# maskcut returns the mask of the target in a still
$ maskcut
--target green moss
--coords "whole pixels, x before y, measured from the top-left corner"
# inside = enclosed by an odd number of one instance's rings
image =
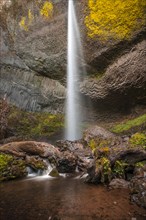
[[[40,168],[40,170],[44,170],[46,167],[43,161],[37,161],[37,163],[36,161],[34,165],[35,167],[35,168],[39,170]]]
[[[135,165],[135,167],[139,168],[143,168],[146,164],[146,161],[140,161],[142,162],[137,162]]]
[[[59,177],[59,174],[56,168],[53,168],[51,172],[49,174],[50,176],[55,177]]]
[[[17,177],[21,177],[26,175],[26,170],[25,161],[22,160],[14,157],[10,155],[6,154],[4,154],[0,153],[0,181],[6,180],[13,179]]]
[[[10,165],[13,160],[13,157],[11,155],[1,154],[0,155],[0,173],[4,172],[2,171],[4,170]]]
[[[146,149],[146,134],[142,133],[136,133],[133,135],[132,136],[129,141],[130,145],[130,146],[135,147],[139,146],[145,149]]]
[[[115,133],[122,133],[122,132],[130,130],[132,128],[142,125],[146,123],[146,114],[143,115],[136,118],[123,123],[117,125],[112,128],[111,131]]]
[[[97,72],[99,73],[95,74],[95,79],[99,80],[103,77],[104,73],[105,72]]]
[[[47,137],[51,135],[57,131],[60,128],[64,126],[64,119],[63,115],[59,114],[53,115],[54,114],[44,113],[38,113],[22,111],[15,107],[12,107],[8,118],[8,125],[15,134],[16,135],[20,136],[33,137],[33,138],[38,137]],[[16,125],[17,123],[17,127]]]
[[[91,73],[93,72],[89,73],[90,77],[90,79],[97,80],[99,80],[104,76],[105,72],[101,71],[103,72],[97,72]]]

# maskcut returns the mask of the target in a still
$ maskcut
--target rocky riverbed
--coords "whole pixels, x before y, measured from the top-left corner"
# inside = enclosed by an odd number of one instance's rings
[[[146,159],[145,140],[145,136],[137,133],[130,138],[118,136],[98,126],[92,126],[84,132],[83,139],[78,141],[57,141],[55,146],[44,142],[29,141],[13,142],[5,144],[0,147],[1,176],[0,177],[1,181],[13,179],[27,176],[28,172],[28,167],[35,172],[41,171],[41,173],[48,169],[48,163],[52,168],[48,174],[54,177],[59,177],[59,174],[77,174],[81,177],[86,174],[85,182],[97,184],[105,184],[110,186],[110,188],[129,188],[131,193],[131,199],[139,205],[146,208]],[[136,144],[134,141],[136,137]]]

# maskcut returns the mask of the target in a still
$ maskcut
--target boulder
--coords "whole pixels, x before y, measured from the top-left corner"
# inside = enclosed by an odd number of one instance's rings
[[[137,205],[144,206],[142,207],[146,208],[146,177],[136,177],[138,176],[134,177],[130,182],[130,186],[131,196],[132,201],[134,201]]]
[[[57,161],[57,167],[56,167],[59,173],[71,173],[75,172],[77,165],[77,156],[74,155],[74,154],[67,151],[66,151],[62,153],[61,158],[60,157]]]
[[[114,189],[125,188],[127,189],[129,186],[129,182],[123,179],[115,178],[117,179],[113,179],[110,183],[109,185],[110,189]]]
[[[3,181],[17,178],[24,177],[28,174],[27,173],[26,167],[25,160],[21,159],[23,158],[18,158],[9,154],[0,153],[0,181]]]
[[[95,142],[100,143],[103,139],[103,141],[106,140],[111,142],[111,145],[115,145],[116,143],[120,143],[118,142],[122,140],[121,139],[112,133],[105,129],[96,125],[94,126],[89,127],[87,130],[86,129],[83,135],[83,140],[88,144],[89,144],[91,140],[95,140]]]
[[[81,171],[86,172],[88,167],[90,167],[91,162],[93,159],[92,152],[90,148],[85,147],[85,145],[84,140],[71,141],[65,140],[66,141],[62,140],[58,140],[56,144],[60,151],[63,152],[67,151],[74,154],[77,158],[77,167],[79,171]]]
[[[88,147],[92,148],[93,156],[94,160],[90,163],[90,168],[88,165],[88,175],[86,179],[87,182],[98,183],[102,182],[103,183],[109,182],[114,178],[121,178],[129,180],[134,176],[134,169],[137,165],[137,163],[142,161],[145,160],[146,156],[146,152],[143,146],[132,146],[130,143],[129,139],[122,138],[117,136],[106,130],[97,126],[93,126],[86,130],[84,134],[84,140],[85,140]]]
[[[57,169],[55,168],[54,168],[50,171],[49,176],[54,177],[59,177],[59,174]]]
[[[26,141],[22,141],[24,142],[12,142],[4,145],[0,147],[0,152],[2,152],[12,154],[18,157],[25,157],[27,155],[37,155],[43,158],[46,158],[55,156],[59,156],[60,154],[59,150],[52,145],[44,142]]]

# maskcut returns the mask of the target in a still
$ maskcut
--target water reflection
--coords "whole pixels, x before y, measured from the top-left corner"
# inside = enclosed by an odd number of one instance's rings
[[[119,190],[112,192],[108,191],[107,189],[100,186],[99,187],[83,183],[83,180],[72,178],[67,178],[62,177],[58,178],[51,178],[46,179],[32,178],[16,181],[5,182],[0,184],[0,219],[3,220],[57,220],[90,220],[94,219],[98,220],[113,219],[111,220],[130,219],[126,217],[125,208],[130,211],[133,207],[130,206],[128,200],[128,192]],[[116,201],[118,205],[113,207],[113,202]],[[125,199],[121,198],[122,197],[118,195],[123,195],[124,193]],[[111,212],[112,209],[115,212]]]

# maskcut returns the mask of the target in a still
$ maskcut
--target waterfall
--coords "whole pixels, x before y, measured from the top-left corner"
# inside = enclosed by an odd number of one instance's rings
[[[67,91],[66,112],[66,134],[65,138],[68,140],[75,140],[80,139],[82,135],[81,126],[82,119],[81,114],[81,100],[79,94],[79,84],[81,69],[82,50],[81,45],[80,34],[78,25],[74,6],[74,2],[73,0],[69,0],[68,3],[68,45],[67,50],[68,48],[67,55]]]

